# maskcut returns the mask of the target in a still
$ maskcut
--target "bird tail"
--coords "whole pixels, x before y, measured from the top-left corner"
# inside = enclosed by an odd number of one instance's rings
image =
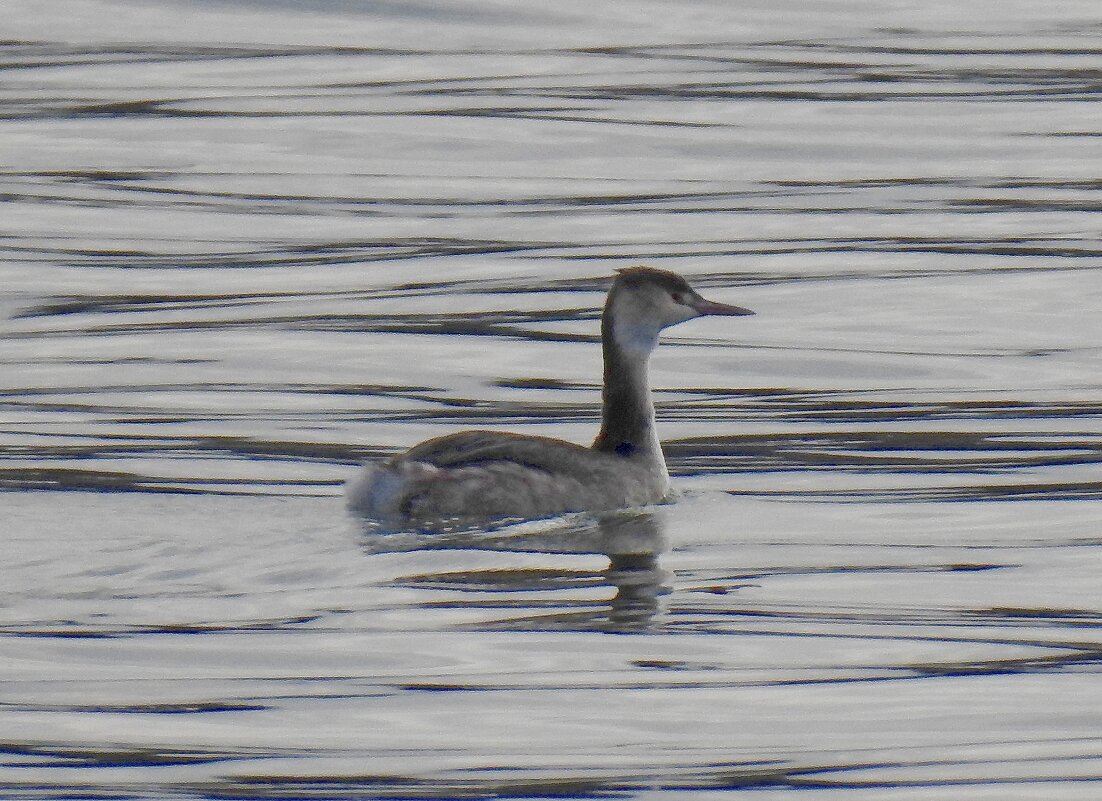
[[[368,466],[357,479],[349,482],[346,492],[346,501],[349,509],[361,515],[383,521],[396,521],[408,516],[410,511],[410,501],[439,470],[431,464],[414,461],[400,461]]]

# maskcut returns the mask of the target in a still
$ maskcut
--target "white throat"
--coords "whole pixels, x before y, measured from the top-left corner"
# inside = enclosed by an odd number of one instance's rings
[[[651,325],[625,322],[614,318],[612,329],[613,338],[617,345],[628,355],[645,360],[658,345],[658,330]]]

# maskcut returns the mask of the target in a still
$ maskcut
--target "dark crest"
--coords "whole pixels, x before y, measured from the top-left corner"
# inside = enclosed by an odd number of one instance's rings
[[[683,277],[675,273],[644,266],[627,267],[616,270],[615,286],[636,287],[647,285],[655,286],[670,292],[692,292],[691,288]]]

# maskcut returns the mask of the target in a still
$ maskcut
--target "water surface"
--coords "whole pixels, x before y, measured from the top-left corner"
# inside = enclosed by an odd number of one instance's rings
[[[562,3],[545,11],[510,3],[146,3],[56,0],[6,9],[0,71],[0,503],[6,559],[0,570],[0,794],[14,798],[354,798],[759,796],[864,799],[1096,799],[1102,786],[1099,496],[1102,492],[1102,286],[1098,12],[1093,3],[1031,4],[740,3]],[[598,312],[613,269],[641,262],[681,272],[710,297],[755,308],[755,318],[699,320],[669,331],[652,367],[662,437],[680,499],[671,506],[597,519],[571,518],[485,532],[379,536],[345,514],[340,494],[360,463],[467,426],[591,440],[599,417]]]

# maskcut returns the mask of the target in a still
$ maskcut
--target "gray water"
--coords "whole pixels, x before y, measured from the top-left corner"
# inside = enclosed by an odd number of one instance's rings
[[[1102,208],[1102,13],[1096,3],[691,2],[350,2],[54,0],[0,5],[0,798],[281,799],[744,796],[766,799],[1096,799],[1102,796],[1102,253],[1098,213]],[[591,440],[599,412],[598,312],[613,269],[640,262],[685,273],[706,296],[755,308],[755,318],[698,320],[669,331],[652,365],[660,427],[679,502],[623,515],[536,522],[495,531],[380,536],[346,515],[340,492],[360,463],[468,426]]]

